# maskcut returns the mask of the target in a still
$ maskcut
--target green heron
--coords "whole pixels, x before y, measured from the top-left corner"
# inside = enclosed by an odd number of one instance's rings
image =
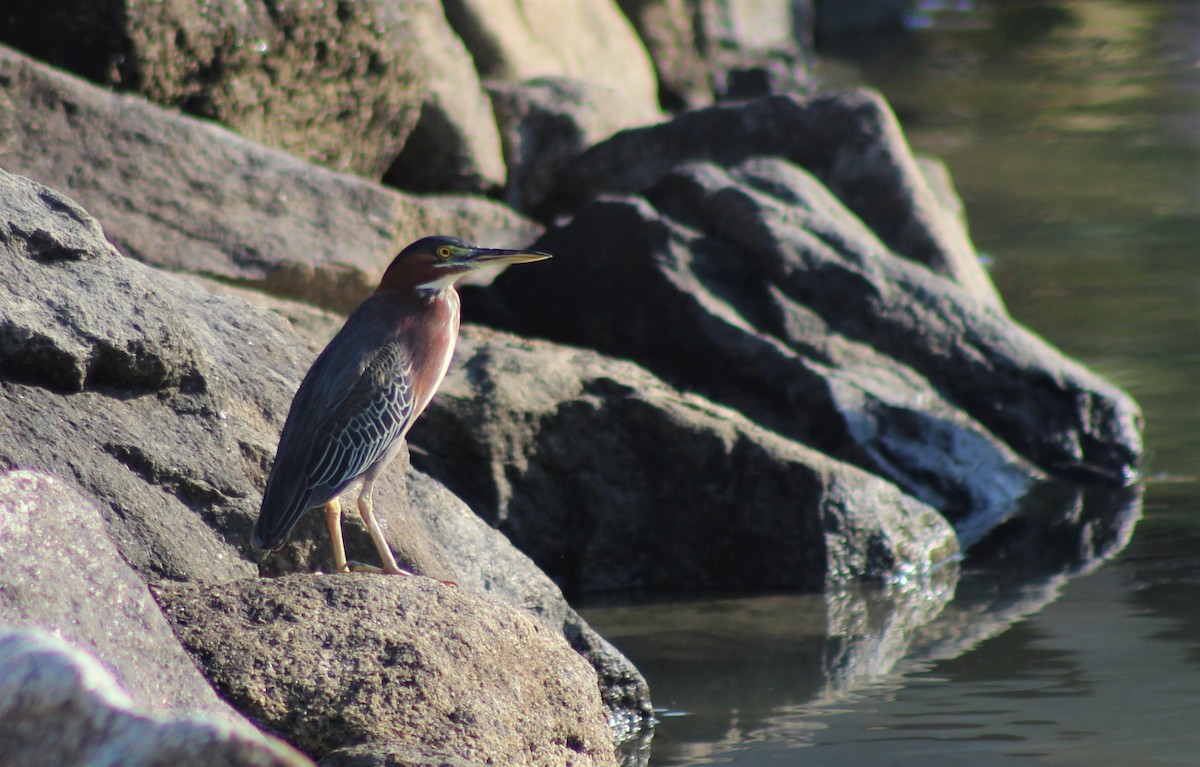
[[[539,261],[551,256],[537,252],[482,248],[454,237],[427,237],[410,244],[391,262],[375,292],[350,315],[343,327],[318,357],[297,390],[284,426],[252,538],[254,548],[278,549],[304,513],[324,505],[336,572],[349,570],[342,540],[340,494],[358,478],[363,478],[357,507],[381,559],[383,572],[412,574],[398,566],[372,510],[372,487],[383,469],[402,448],[406,433],[429,403],[446,374],[458,335],[460,317],[459,298],[453,284],[472,270],[488,266]]]

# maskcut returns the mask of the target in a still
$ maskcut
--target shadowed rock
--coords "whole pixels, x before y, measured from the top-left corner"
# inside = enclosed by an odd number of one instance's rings
[[[622,97],[619,93],[582,80],[558,77],[541,77],[520,82],[490,81],[486,85],[495,110],[509,174],[504,196],[506,202],[517,210],[530,211],[539,207],[556,182],[558,174],[589,147],[628,125],[621,111]]]
[[[631,21],[651,56],[658,81],[659,102],[664,108],[672,110],[711,104],[714,94],[714,75],[712,63],[706,59],[704,29],[697,30],[697,14],[695,5],[683,0],[616,0],[622,11]]]
[[[470,55],[445,18],[440,2],[410,3],[410,23],[413,30],[414,55],[426,89],[416,124],[404,143],[402,150],[383,176],[386,183],[416,192],[437,192],[454,191],[487,193],[500,188],[505,184],[506,170],[492,105],[482,86]]]
[[[522,611],[425,579],[344,575],[315,578],[299,575],[276,579],[253,579],[210,587],[162,586],[155,590],[185,645],[200,657],[223,695],[261,724],[319,758],[338,745],[375,741],[396,745],[436,747],[459,757],[494,764],[550,765],[616,765],[611,738],[591,667],[560,638]]]
[[[893,254],[810,175],[781,160],[759,160],[725,169],[708,164],[684,165],[662,175],[640,198],[608,199],[585,205],[564,227],[549,232],[535,246],[558,256],[535,274],[499,279],[488,296],[466,303],[476,317],[638,361],[676,385],[732,406],[769,428],[881,474],[957,521],[1003,516],[1041,474],[1030,463],[1056,476],[1123,484],[1135,479],[1140,450],[1140,411],[1126,395],[1065,358],[991,306],[925,268]]]
[[[690,163],[708,163],[728,168],[755,158],[779,158],[805,169],[822,183],[892,251],[960,284],[979,300],[1000,309],[1001,302],[978,260],[956,211],[947,211],[911,154],[893,114],[880,96],[865,90],[843,94],[827,94],[808,99],[782,95],[731,106],[717,106],[682,114],[667,123],[625,131],[589,150],[561,174],[558,185],[538,212],[547,220],[578,210],[583,203],[604,194],[639,194],[679,166]]]
[[[877,478],[766,431],[735,412],[673,389],[635,365],[613,361],[594,353],[468,328],[459,344],[458,360],[429,410],[412,432],[413,443],[424,449],[417,464],[446,483],[569,591],[639,588],[684,589],[739,586],[815,590],[857,580],[924,582],[935,567],[958,552],[954,534],[941,516]]]

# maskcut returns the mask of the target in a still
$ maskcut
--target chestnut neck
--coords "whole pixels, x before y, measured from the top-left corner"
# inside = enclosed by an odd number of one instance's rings
[[[454,282],[467,270],[444,267],[433,267],[411,259],[391,264],[383,276],[375,293],[400,297],[413,302],[420,300],[427,301],[436,300],[454,292]]]

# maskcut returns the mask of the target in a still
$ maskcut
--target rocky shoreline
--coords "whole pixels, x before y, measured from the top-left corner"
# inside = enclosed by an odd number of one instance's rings
[[[360,0],[336,3],[161,3],[142,10],[115,0],[54,12],[23,3],[1,12],[0,102],[0,576],[0,733],[14,765],[118,752],[123,763],[388,765],[615,765],[614,745],[652,727],[651,691],[636,667],[577,614],[567,597],[604,590],[773,589],[816,591],[873,582],[944,597],[958,557],[1047,482],[1119,488],[1137,483],[1142,419],[1134,401],[1010,320],[977,257],[945,169],[912,155],[887,104],[873,92],[810,93],[811,36],[844,26],[807,3],[712,4],[693,14],[684,2],[550,2],[519,24],[519,2]],[[462,290],[467,323],[444,389],[411,434],[412,468],[394,467],[376,488],[376,508],[398,557],[420,572],[458,582],[329,574],[322,522],[310,514],[284,549],[259,559],[248,536],[289,400],[315,353],[406,242],[431,232],[554,253],[553,262]],[[350,528],[349,554],[371,558],[366,532]],[[592,29],[587,46],[570,42],[576,29]]]

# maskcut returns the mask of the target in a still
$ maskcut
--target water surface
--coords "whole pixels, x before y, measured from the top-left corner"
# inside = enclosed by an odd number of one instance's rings
[[[886,93],[916,150],[946,161],[964,199],[973,237],[1014,317],[1129,392],[1141,403],[1147,417],[1145,488],[1125,495],[1054,489],[1017,521],[988,540],[941,586],[917,593],[864,589],[828,595],[693,596],[590,606],[585,617],[636,662],[649,679],[660,722],[649,758],[652,765],[1024,765],[1200,765],[1200,407],[1196,399],[1200,384],[1200,3],[1182,0],[1103,0],[925,3],[918,29],[903,39],[861,47],[854,61],[825,64],[828,79],[865,81]]]

